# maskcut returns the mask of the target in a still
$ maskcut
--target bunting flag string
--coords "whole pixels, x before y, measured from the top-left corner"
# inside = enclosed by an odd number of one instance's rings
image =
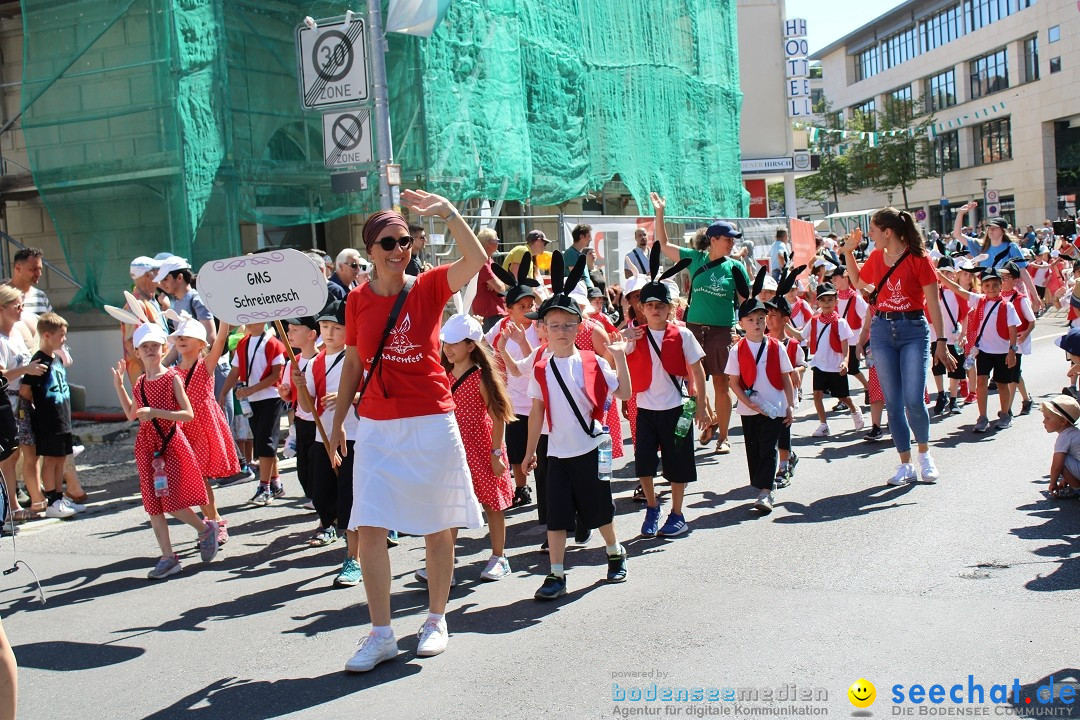
[[[835,136],[835,140],[862,139],[868,143],[870,147],[877,147],[882,137],[894,137],[904,135],[913,137],[920,132],[918,128],[873,132],[835,129],[797,123],[794,128],[807,131],[809,141],[813,143],[827,136]],[[956,118],[927,126],[925,130],[928,140],[933,141],[941,134],[962,127],[971,120],[979,120],[987,118],[992,114],[1004,111],[1006,107],[1006,102],[1002,101],[992,105],[962,115]]]

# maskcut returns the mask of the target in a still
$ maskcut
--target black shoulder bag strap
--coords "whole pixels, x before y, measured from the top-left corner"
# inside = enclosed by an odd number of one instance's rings
[[[202,360],[197,360],[188,371],[185,378],[184,383],[185,390],[187,389],[193,376],[193,375],[198,363]],[[144,401],[145,403],[145,396]]]
[[[399,317],[406,298],[416,281],[416,277],[406,275],[405,284],[397,296],[394,304],[390,313],[370,369],[361,386],[358,398],[353,407],[359,407],[368,386],[381,364],[382,357],[385,344]],[[383,386],[384,397],[388,397],[385,386]]]
[[[893,265],[880,280],[877,286],[868,298],[868,304],[875,307],[877,298],[881,290],[885,285],[887,281],[904,260],[909,256],[910,252],[907,248]]]
[[[983,322],[974,344],[977,349],[984,332],[986,327],[990,319],[1001,302],[1000,297],[989,310],[985,314]]]
[[[479,366],[474,365],[474,366],[470,368],[452,384],[451,391],[453,394],[459,387],[462,384],[473,374],[480,370]]]
[[[645,262],[643,261],[644,253],[639,248],[635,248],[631,253],[631,257],[633,257],[636,262],[635,263],[640,269],[642,273],[648,273],[648,269]]]
[[[939,295],[941,302],[945,309],[954,330],[959,328],[959,325],[944,295],[944,290],[939,289]]]
[[[552,369],[554,376],[575,416],[584,432],[591,438],[599,437],[600,433],[593,433],[591,424],[587,424],[559,372],[554,357],[549,360],[549,365]]]
[[[648,327],[646,326],[644,329],[645,334],[648,339],[650,344],[655,351],[658,359],[662,360],[661,349],[657,344]],[[680,396],[681,397],[685,397],[683,390],[683,386],[676,377],[676,376],[668,372],[668,375]]]
[[[692,298],[694,281],[703,273],[711,270],[725,263],[729,258],[725,256],[709,262],[700,267],[694,273],[691,278],[687,299],[688,306]]]
[[[155,417],[151,422],[162,441],[162,445],[156,456],[163,457],[166,449],[171,440],[176,433],[177,423],[174,422],[168,433],[163,431],[157,419]],[[144,406],[151,407],[148,401],[145,390],[145,375],[143,381],[139,386],[141,396]]]
[[[823,321],[822,326],[823,326],[821,331],[819,334],[815,343],[815,346],[820,346],[822,339],[824,335],[828,330],[832,323],[824,323]]]
[[[768,345],[769,338],[764,336],[754,361],[755,369],[760,364],[760,360]],[[749,393],[753,393],[753,387],[745,387],[745,383],[743,383],[744,391]],[[742,342],[746,342],[745,337]]]

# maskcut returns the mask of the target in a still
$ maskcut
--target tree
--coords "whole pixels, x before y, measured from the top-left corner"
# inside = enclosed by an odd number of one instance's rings
[[[933,148],[927,140],[927,131],[934,121],[933,115],[921,116],[922,100],[886,98],[884,109],[879,114],[876,133],[876,147],[866,147],[868,185],[878,192],[887,192],[900,189],[903,199],[903,207],[908,208],[908,191],[919,179],[930,177],[933,164]]]
[[[819,132],[815,140],[811,142],[811,149],[816,150],[820,156],[820,163],[817,173],[796,180],[796,192],[798,196],[807,200],[823,204],[831,197],[834,208],[839,206],[839,196],[853,193],[853,173],[849,158],[846,154],[842,136],[837,132]],[[831,103],[823,99],[815,108],[815,112],[826,118],[825,129],[837,131],[843,130],[842,115],[838,113],[833,113]]]

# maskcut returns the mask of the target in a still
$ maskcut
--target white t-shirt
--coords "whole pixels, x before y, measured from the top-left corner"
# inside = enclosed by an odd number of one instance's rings
[[[624,268],[633,275],[636,274],[647,275],[649,271],[650,261],[647,253],[643,248],[636,247],[624,257]]]
[[[344,350],[325,357],[326,382],[325,389],[326,394],[336,392],[339,386],[341,373],[344,365]],[[355,440],[359,421],[354,409],[350,409],[344,420],[344,428],[347,440]],[[316,389],[314,373],[314,358],[307,365],[304,373],[306,378],[308,391],[318,407],[319,399],[316,395]],[[336,410],[336,402],[320,412],[320,417],[325,428],[331,428]],[[316,428],[316,435],[319,442],[323,441],[322,434]]]
[[[9,370],[26,365],[31,358],[31,354],[19,330],[13,329],[11,336],[0,334],[0,369]],[[21,378],[9,380],[8,392],[13,394],[18,392],[21,382]]]
[[[1009,339],[1000,337],[997,330],[998,315],[1003,311],[1007,313],[1006,325],[1010,327],[1017,327],[1021,323],[1013,306],[1010,302],[1003,300],[999,298],[987,301],[985,314],[976,330],[976,336],[982,331],[982,336],[977,345],[980,352],[990,354],[1007,354],[1009,349]],[[976,303],[972,311],[977,311],[977,303],[986,296],[979,294],[972,294],[970,300]]]
[[[249,386],[254,385],[261,381],[267,366],[265,344],[269,336],[265,334],[260,337],[251,336],[246,345]],[[272,385],[246,397],[250,402],[254,402],[269,399],[280,399],[275,386]],[[237,349],[233,352],[232,367],[236,368],[240,367],[239,353],[241,348],[237,345]],[[272,362],[273,366],[285,364],[285,356],[276,356]]]
[[[860,293],[856,291],[852,297],[847,299],[838,298],[837,311],[842,319],[850,325],[853,318],[857,317],[864,322],[869,308],[868,305]],[[860,328],[862,327],[862,323],[860,323]]]
[[[1054,449],[1054,453],[1064,453],[1067,455],[1066,460],[1068,469],[1073,472],[1080,463],[1080,429],[1074,426],[1070,426],[1061,431],[1055,441]]]
[[[660,411],[682,406],[682,396],[675,388],[667,372],[663,367],[660,359],[647,338],[644,336],[635,342],[646,345],[652,362],[652,382],[649,387],[637,393],[637,408]],[[691,331],[684,327],[678,327],[682,348],[688,368],[694,363],[704,357],[704,351]],[[664,330],[654,331],[646,329],[656,342],[656,347],[662,347]],[[680,379],[680,384],[686,385]]]
[[[944,289],[939,296],[941,300],[941,312],[945,338],[950,345],[956,344],[963,335],[963,319],[959,314],[959,298],[956,293],[948,289]],[[937,333],[932,323],[930,323],[930,340],[932,344],[937,338]],[[955,324],[950,318],[956,319]]]
[[[588,422],[593,410],[584,390],[585,382],[582,357],[576,350],[569,358],[550,357],[545,371],[550,402],[551,425],[544,421],[549,437],[547,454],[552,457],[569,458],[581,456],[597,448],[599,444],[599,437],[593,438],[586,434],[572,411],[552,370],[552,365],[557,364],[560,374],[584,419]],[[597,362],[609,389],[609,400],[614,400],[610,396],[618,387],[618,377],[602,357],[597,356]],[[528,394],[530,398],[543,400],[543,394],[534,373],[529,373]],[[599,432],[599,423],[593,422],[592,432]]]
[[[1048,283],[1050,271],[1050,267],[1039,267],[1041,268],[1036,268],[1032,274],[1032,280],[1034,285],[1038,287],[1045,287]]]
[[[784,253],[790,260],[791,253],[786,244],[782,241],[778,239],[770,246],[769,257],[769,268],[770,272],[784,269],[779,256]]]
[[[295,408],[295,417],[307,421],[314,421],[313,414],[303,409],[299,401],[298,401]],[[285,364],[283,375],[283,383],[293,385],[292,370],[292,362],[287,360]],[[301,373],[303,373],[315,356],[309,358],[305,358],[298,354],[297,359]]]
[[[824,325],[819,318],[815,329],[815,325],[812,321],[803,328],[806,333],[815,332],[821,337],[817,341],[817,350],[811,358],[811,367],[827,372],[839,372],[840,363],[848,358],[847,354],[842,354],[834,350],[831,343],[831,339],[833,331],[831,325],[826,330]],[[838,329],[840,342],[851,341],[855,336],[847,322],[839,318],[836,322]],[[806,336],[807,342],[811,342],[809,335]]]
[[[1020,296],[1020,310],[1018,314],[1019,325],[1025,319],[1029,323],[1034,324],[1036,320],[1034,312],[1031,305],[1030,300],[1027,296]],[[1019,343],[1020,353],[1024,355],[1031,355],[1032,336],[1033,332],[1029,332],[1023,342]],[[1010,303],[1015,308],[1016,304]]]
[[[746,342],[753,357],[757,358],[757,375],[752,390],[764,401],[771,402],[786,412],[788,405],[787,398],[783,388],[776,389],[768,379],[767,372],[768,348],[761,352],[761,343],[745,340],[739,342]],[[737,346],[729,352],[725,373],[729,375],[741,376]],[[780,358],[780,367],[781,373],[789,373],[793,371],[793,367],[783,344],[778,347]],[[740,402],[736,409],[738,415],[753,415],[760,414]],[[760,350],[762,356],[757,357]]]
[[[512,373],[506,372],[506,379],[507,390],[513,405],[515,415],[528,416],[533,405],[528,392],[531,373],[527,372],[515,377]],[[496,337],[503,326],[508,320],[504,319],[497,322],[486,335],[485,339],[494,352],[498,352],[495,342]],[[506,347],[507,353],[517,361],[523,360],[525,356],[517,342],[509,340]],[[541,344],[537,334],[535,321],[525,331],[525,335],[531,347],[536,348]]]

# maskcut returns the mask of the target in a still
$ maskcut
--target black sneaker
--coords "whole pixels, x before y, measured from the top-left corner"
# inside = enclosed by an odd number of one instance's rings
[[[645,503],[647,502],[647,498],[643,489],[643,486],[639,483],[634,490],[632,499],[636,502]]]
[[[872,442],[880,441],[883,437],[884,433],[881,427],[877,425],[873,425],[870,431],[864,436],[864,440]]]
[[[1022,400],[1022,405],[1019,415],[1026,415],[1030,413],[1033,407],[1033,401],[1030,399],[1026,400]]]
[[[947,411],[948,414],[955,414],[959,412],[959,410],[956,397],[951,397],[948,404]]]
[[[545,554],[549,551],[549,543],[545,540],[540,546],[537,551],[538,553]]]
[[[536,591],[534,598],[542,601],[553,600],[566,594],[566,580],[565,575],[561,578],[550,573],[546,578],[541,588]]]
[[[530,489],[526,484],[525,486],[516,487],[511,507],[512,508],[519,508],[530,504],[533,502]]]
[[[838,402],[836,406],[832,410],[833,413],[847,412],[848,410],[847,406],[842,402]]]
[[[627,573],[627,567],[626,563],[627,555],[625,549],[619,555],[608,555],[608,566],[607,581],[610,583],[620,583],[625,582]]]
[[[575,531],[574,538],[576,544],[581,545],[587,544],[592,537],[592,533],[591,529],[585,528],[579,526]]]
[[[285,496],[285,490],[282,483],[280,482],[270,482],[270,490],[274,498],[281,498]]]
[[[939,393],[936,400],[933,411],[933,415],[941,415],[946,407],[947,399],[947,395],[944,393]]]
[[[789,466],[777,470],[774,480],[774,488],[777,489],[787,488],[791,483]]]
[[[796,467],[799,461],[799,458],[795,452],[791,451],[789,455],[788,467],[790,476],[793,476]]]

